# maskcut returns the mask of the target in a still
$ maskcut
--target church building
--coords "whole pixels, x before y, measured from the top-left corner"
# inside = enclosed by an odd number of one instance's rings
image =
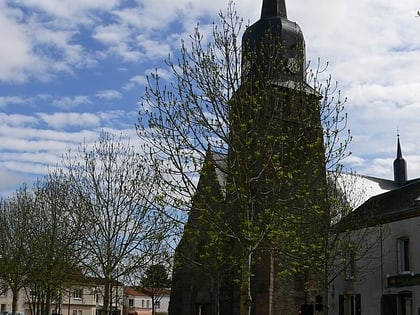
[[[209,149],[201,171],[196,194],[193,199],[183,236],[175,252],[169,315],[238,315],[244,313],[244,308],[249,308],[251,315],[296,314],[301,307],[310,314],[316,296],[320,296],[312,266],[317,264],[322,245],[323,228],[328,220],[326,213],[326,193],[327,189],[322,127],[320,120],[320,96],[305,82],[306,70],[305,43],[300,26],[288,19],[284,0],[263,0],[260,20],[246,29],[242,39],[242,77],[241,84],[227,106],[229,110],[229,137],[227,154]]]

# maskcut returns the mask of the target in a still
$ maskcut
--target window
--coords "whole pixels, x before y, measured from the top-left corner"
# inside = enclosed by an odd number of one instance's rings
[[[398,312],[397,314],[405,315],[409,315],[413,314],[412,309],[412,293],[408,291],[404,291],[400,293],[399,293],[397,298]]]
[[[155,301],[155,307],[156,309],[160,309],[160,301]]]
[[[142,299],[141,306],[143,309],[145,306],[145,300]]]
[[[82,298],[83,290],[81,289],[74,289],[73,294],[73,298],[77,299],[81,299]],[[74,314],[72,315],[76,315],[78,314]]]
[[[383,314],[386,315],[396,315],[394,314],[403,315],[413,315],[413,308],[412,291],[403,291],[396,294],[389,294],[383,295],[382,304],[382,309],[384,310]]]
[[[130,307],[134,307],[134,299],[130,298],[129,300],[128,298],[128,306]]]
[[[339,295],[339,315],[361,315],[361,297],[360,293],[355,295]]]
[[[0,288],[0,296],[7,296],[8,287],[5,285],[1,285]]]
[[[351,280],[354,278],[355,274],[355,254],[353,250],[349,250],[346,254],[345,261],[345,276],[346,280]]]
[[[401,273],[409,273],[410,271],[409,256],[409,239],[408,237],[404,237],[397,240],[398,263],[398,272]]]

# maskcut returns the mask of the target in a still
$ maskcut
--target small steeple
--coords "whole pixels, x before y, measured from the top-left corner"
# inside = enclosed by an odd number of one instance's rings
[[[282,17],[287,18],[286,7],[285,0],[263,0],[261,19],[275,17]]]
[[[394,179],[395,183],[399,186],[403,186],[407,180],[407,167],[406,162],[402,156],[402,152],[400,142],[400,138],[398,133],[397,135],[397,154],[396,159],[395,159],[393,164],[394,170]]]

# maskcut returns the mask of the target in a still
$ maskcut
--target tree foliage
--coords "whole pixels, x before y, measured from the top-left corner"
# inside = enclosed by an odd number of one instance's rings
[[[330,217],[326,184],[326,167],[340,173],[342,159],[348,155],[346,149],[351,138],[346,127],[347,117],[344,111],[344,101],[330,76],[322,84],[319,78],[325,70],[320,66],[308,73],[309,87],[306,83],[286,80],[288,68],[283,56],[285,49],[278,37],[272,34],[265,34],[264,45],[251,49],[241,46],[240,37],[243,31],[243,24],[231,3],[226,13],[220,13],[220,24],[213,24],[213,31],[209,40],[196,27],[188,42],[183,41],[178,56],[166,59],[167,66],[173,76],[171,83],[164,83],[158,72],[151,74],[142,102],[137,129],[139,137],[146,143],[143,149],[149,165],[153,165],[161,178],[162,190],[167,193],[168,207],[175,220],[185,220],[185,212],[190,215],[183,234],[188,241],[181,240],[179,247],[185,248],[176,260],[190,260],[190,265],[211,277],[217,292],[220,275],[235,267],[240,271],[236,275],[241,291],[241,314],[250,314],[252,301],[251,280],[255,264],[268,255],[283,257],[276,261],[278,273],[286,276],[298,273],[308,273],[309,268],[320,270],[325,267],[323,263],[329,237]],[[304,65],[304,56],[297,54],[297,65]]]
[[[145,274],[142,280],[142,285],[145,291],[151,296],[152,300],[152,315],[156,315],[156,305],[161,299],[171,285],[171,281],[168,275],[167,267],[163,264],[152,264],[146,269]]]

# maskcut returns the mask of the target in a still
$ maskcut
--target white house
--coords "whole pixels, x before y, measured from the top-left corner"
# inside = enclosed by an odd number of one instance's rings
[[[84,278],[84,279],[66,288],[62,288],[59,301],[53,301],[51,308],[51,314],[76,315],[96,315],[97,311],[103,307],[103,295],[104,289],[103,280],[96,278]],[[16,310],[18,315],[31,315],[32,313],[30,305],[31,301],[31,290],[23,287],[20,291]],[[111,302],[113,310],[121,311],[123,308],[123,284],[116,282],[112,289]],[[0,291],[0,308],[1,312],[12,312],[12,292],[7,286],[3,285]]]
[[[124,310],[123,315],[152,315],[152,298],[148,291],[140,289],[136,289],[132,287],[124,287]],[[155,307],[156,313],[163,314],[167,314],[168,312],[170,294],[170,290],[165,289],[155,303]]]
[[[360,246],[366,245],[366,251],[359,257],[350,251],[345,259],[341,261],[343,268],[339,276],[331,283],[328,294],[328,314],[343,315],[420,315],[420,260],[417,256],[420,252],[420,179],[407,180],[406,173],[406,165],[401,153],[400,143],[398,139],[397,152],[397,157],[394,163],[394,181],[375,178],[369,178],[384,188],[383,193],[373,196],[359,206],[346,218],[339,223],[344,227],[351,221],[352,237],[356,237],[362,235],[366,236]]]

